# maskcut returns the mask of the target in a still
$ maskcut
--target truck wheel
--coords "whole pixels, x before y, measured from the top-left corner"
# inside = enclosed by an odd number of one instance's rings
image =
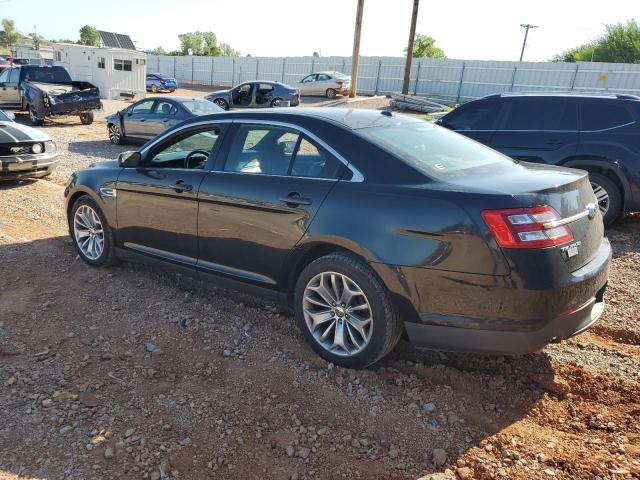
[[[84,112],[79,115],[80,120],[83,125],[88,125],[92,123],[93,123],[94,117],[93,112]]]
[[[36,109],[32,105],[28,105],[29,118],[31,123],[35,126],[39,126],[43,125],[44,121],[44,118],[39,118],[37,114]]]

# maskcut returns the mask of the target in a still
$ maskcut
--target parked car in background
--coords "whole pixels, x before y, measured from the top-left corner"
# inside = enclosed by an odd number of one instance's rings
[[[159,91],[165,91],[174,92],[178,88],[178,84],[176,79],[168,76],[161,73],[148,73],[146,76],[146,90],[155,93]]]
[[[10,62],[4,57],[0,57],[0,73],[5,69],[11,66]]]
[[[610,94],[519,93],[490,96],[464,104],[438,120],[438,124],[481,142],[517,160],[579,168],[587,171],[606,225],[611,225],[624,211],[640,211],[640,97]]]
[[[22,65],[4,69],[0,75],[0,108],[9,109],[25,110],[29,112],[29,119],[33,125],[42,125],[46,117],[59,116],[78,115],[82,124],[91,124],[94,118],[93,111],[102,108],[99,89],[90,83],[83,81],[73,81],[67,71],[62,66],[30,65]]]
[[[19,124],[14,121],[14,114],[0,110],[0,180],[12,180],[26,178],[37,178],[49,175],[53,172],[57,163],[56,157],[57,153],[56,145],[50,136],[40,130]]]
[[[107,128],[110,141],[115,144],[121,144],[129,138],[136,139],[148,139],[154,137],[166,129],[174,126],[189,118],[223,111],[220,107],[206,100],[188,97],[174,97],[162,98],[154,97],[141,100],[120,111],[106,117]]]
[[[313,73],[303,78],[297,85],[301,95],[320,95],[329,98],[335,98],[337,94],[343,95],[347,95],[350,90],[351,77],[340,72],[334,71],[321,72]]]
[[[9,56],[5,59],[12,65],[29,65],[31,61],[27,58],[23,58],[11,56]]]
[[[595,197],[585,171],[515,161],[476,142],[419,119],[370,110],[325,108],[230,112],[190,119],[148,142],[138,151],[121,153],[118,161],[103,162],[72,174],[64,193],[70,234],[82,259],[92,266],[107,265],[116,258],[145,261],[269,296],[292,307],[305,339],[321,357],[344,368],[371,365],[393,349],[403,332],[417,345],[439,349],[517,354],[535,351],[550,342],[565,339],[591,326],[603,312],[611,252]]]
[[[206,99],[216,104],[225,110],[232,108],[255,108],[276,107],[281,106],[283,102],[290,102],[290,106],[298,106],[300,101],[299,98],[300,93],[298,89],[279,82],[265,81],[249,81],[241,84],[231,89],[217,91],[207,95]]]

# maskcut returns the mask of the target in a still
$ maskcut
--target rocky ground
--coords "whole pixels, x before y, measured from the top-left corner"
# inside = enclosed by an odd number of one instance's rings
[[[99,120],[88,129],[71,120],[42,127],[59,143],[61,166],[49,180],[0,183],[0,479],[301,479],[621,479],[640,478],[640,217],[629,217],[608,232],[615,251],[604,316],[594,328],[566,342],[522,358],[418,352],[405,343],[374,367],[361,371],[344,370],[318,359],[302,340],[291,318],[261,299],[230,292],[174,274],[161,273],[143,265],[124,264],[108,269],[90,269],[78,257],[67,236],[62,203],[62,185],[71,171],[130,147],[112,147],[106,140],[106,126]],[[116,110],[123,103],[108,103],[107,110]]]

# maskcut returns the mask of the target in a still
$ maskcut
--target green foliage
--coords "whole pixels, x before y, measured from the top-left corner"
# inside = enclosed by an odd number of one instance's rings
[[[180,55],[187,55],[222,56],[238,56],[241,54],[232,48],[229,44],[223,43],[218,45],[217,41],[217,37],[214,32],[204,32],[196,31],[178,35],[181,47]]]
[[[33,46],[34,50],[39,51],[40,49],[41,43],[44,39],[44,37],[40,35],[36,32],[33,32],[28,35],[32,38]]]
[[[2,25],[3,29],[2,36],[2,42],[10,47],[15,45],[21,40],[21,36],[15,27],[15,21],[7,19],[2,19]]]
[[[220,56],[238,57],[240,56],[240,52],[232,48],[229,44],[225,43],[221,43],[219,46],[220,50]]]
[[[76,41],[66,38],[60,38],[62,39],[52,40],[50,41],[53,43],[68,43],[72,44],[76,43]]]
[[[413,57],[418,58],[446,58],[444,51],[438,47],[435,46],[435,39],[427,35],[420,34],[416,34],[414,41],[413,52]],[[406,48],[405,53],[406,55]]]
[[[312,55],[313,57],[318,58],[320,57],[319,52],[315,51],[314,51]]]
[[[183,55],[203,55],[203,34],[199,31],[195,31],[197,32],[186,33],[178,35],[180,42],[181,47],[181,51]]]
[[[93,46],[99,46],[99,34],[97,30],[93,27],[89,25],[85,25],[79,31],[80,35],[80,39],[78,43],[82,45]]]
[[[155,55],[167,55],[167,53],[163,47],[161,46],[159,46],[154,49],[147,52]]]
[[[602,36],[588,43],[575,47],[555,56],[553,60],[566,62],[589,61],[619,63],[640,63],[640,24],[632,18],[626,24],[622,23],[614,24],[606,26],[606,33]]]

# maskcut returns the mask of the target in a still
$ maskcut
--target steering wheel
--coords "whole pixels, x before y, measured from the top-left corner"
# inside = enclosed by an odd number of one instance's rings
[[[189,153],[184,160],[184,168],[188,169],[190,168],[191,158],[196,154],[201,154],[205,156],[205,162],[209,155],[209,151],[199,150],[194,150]]]

